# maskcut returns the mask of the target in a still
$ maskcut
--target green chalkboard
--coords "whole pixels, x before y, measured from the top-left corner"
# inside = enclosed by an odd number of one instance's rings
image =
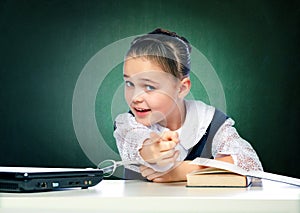
[[[192,71],[192,90],[189,98],[200,99],[223,110],[236,121],[236,127],[241,136],[250,142],[260,157],[266,171],[279,173],[300,178],[300,169],[296,162],[300,162],[298,133],[299,129],[299,92],[298,74],[300,70],[300,3],[296,1],[248,1],[183,1],[175,0],[171,2],[161,0],[141,1],[103,0],[99,1],[69,0],[34,0],[30,1],[2,0],[0,4],[0,59],[1,63],[0,92],[0,165],[90,167],[107,156],[117,157],[117,150],[113,136],[113,121],[116,114],[128,110],[122,95],[122,57],[131,37],[149,32],[157,27],[163,27],[186,37],[193,46]],[[200,59],[207,64],[199,63]]]

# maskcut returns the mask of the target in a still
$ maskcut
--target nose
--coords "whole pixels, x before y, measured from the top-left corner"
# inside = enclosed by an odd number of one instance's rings
[[[145,92],[141,90],[136,89],[133,94],[132,98],[132,102],[136,103],[140,103],[144,101],[144,94]]]

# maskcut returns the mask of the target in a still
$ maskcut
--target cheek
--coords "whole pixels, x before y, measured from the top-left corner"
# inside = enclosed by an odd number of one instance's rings
[[[157,94],[156,96],[152,97],[151,98],[151,106],[152,110],[154,110],[164,112],[168,112],[174,104],[175,102],[174,98],[170,96],[162,94]]]
[[[132,95],[131,92],[126,89],[124,91],[124,96],[126,101],[129,106],[130,104],[132,99]]]

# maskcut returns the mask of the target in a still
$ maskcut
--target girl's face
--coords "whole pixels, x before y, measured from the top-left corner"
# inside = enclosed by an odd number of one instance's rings
[[[183,102],[183,98],[179,96],[180,80],[170,74],[163,71],[161,67],[144,58],[129,58],[124,63],[125,98],[127,103],[138,122],[144,125],[149,126],[154,123],[158,123],[164,126],[168,127],[168,124],[174,123],[174,122],[182,124],[181,118],[182,119],[180,108]]]

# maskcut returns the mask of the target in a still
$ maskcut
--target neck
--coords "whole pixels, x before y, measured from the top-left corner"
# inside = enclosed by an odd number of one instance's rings
[[[186,115],[186,111],[185,102],[183,101],[179,104],[177,104],[177,105],[173,111],[166,117],[168,118],[159,124],[163,126],[164,126],[171,130],[172,131],[174,131],[180,128],[183,124],[185,120]]]

